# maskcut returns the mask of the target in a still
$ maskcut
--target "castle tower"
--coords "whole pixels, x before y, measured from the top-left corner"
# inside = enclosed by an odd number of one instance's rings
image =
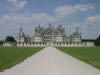
[[[23,33],[22,28],[21,26],[20,31],[17,38],[17,42],[23,42],[23,43],[27,41],[26,39],[26,35]]]
[[[42,42],[43,41],[42,32],[43,34],[43,29],[39,24],[38,27],[35,27],[35,36],[32,38],[34,38],[34,42]]]

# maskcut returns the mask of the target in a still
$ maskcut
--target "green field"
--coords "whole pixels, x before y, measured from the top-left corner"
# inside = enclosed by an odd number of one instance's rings
[[[30,47],[32,48],[28,47],[0,47],[0,71],[4,71],[2,70],[7,69],[23,61],[25,60],[23,59],[25,59],[30,56],[31,56],[42,49],[44,48],[40,47]]]
[[[78,59],[83,61],[99,69],[100,69],[100,47],[57,47],[58,49],[76,58],[78,58]],[[73,63],[74,63],[74,62],[73,61]]]

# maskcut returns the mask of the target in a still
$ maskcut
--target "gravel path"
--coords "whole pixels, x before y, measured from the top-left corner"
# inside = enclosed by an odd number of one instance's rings
[[[91,67],[91,66],[76,59],[60,51],[53,47],[49,47],[45,48],[45,49],[30,57],[22,63],[19,64],[10,69],[3,72],[0,72],[0,75],[100,75],[100,70],[98,70],[95,68]]]

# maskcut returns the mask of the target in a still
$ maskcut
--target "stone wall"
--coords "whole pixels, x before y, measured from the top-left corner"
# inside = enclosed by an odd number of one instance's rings
[[[3,46],[16,46],[16,43],[14,42],[7,42],[3,43]]]
[[[17,46],[22,47],[20,46],[31,47],[43,47],[50,46],[54,46],[59,47],[57,46],[62,47],[85,47],[94,46],[94,43],[93,42],[89,42],[75,43],[59,43],[61,42],[57,43],[45,43],[39,42],[41,43],[38,42],[36,43],[17,43]]]

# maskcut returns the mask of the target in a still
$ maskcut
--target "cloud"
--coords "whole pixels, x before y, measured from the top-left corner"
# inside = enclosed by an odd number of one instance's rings
[[[54,11],[54,15],[56,16],[51,16],[51,15],[44,12],[38,13],[32,13],[28,12],[25,14],[17,13],[13,13],[13,12],[9,14],[5,14],[0,17],[0,33],[1,31],[0,36],[2,36],[4,38],[5,36],[3,35],[10,35],[8,34],[14,35],[16,34],[17,36],[17,32],[19,28],[20,27],[24,27],[25,30],[26,28],[25,32],[26,30],[25,34],[27,32],[31,32],[29,33],[33,32],[34,26],[38,24],[42,24],[43,26],[43,23],[46,27],[46,24],[51,23],[55,24],[58,23],[56,22],[61,23],[61,20],[66,17],[72,15],[76,13],[82,12],[90,10],[93,10],[95,7],[89,4],[84,5],[84,4],[82,5],[78,4],[73,6],[71,5],[60,6],[56,7],[53,11]],[[7,0],[14,6],[13,10],[17,10],[23,8],[24,6],[27,2],[24,0]],[[66,26],[66,28],[69,28],[69,30],[73,28],[74,29],[73,27],[79,27],[82,25],[79,23],[80,24],[76,23],[75,24]],[[89,16],[86,21],[84,22],[88,22],[90,21],[89,18],[88,20]]]
[[[13,14],[3,15],[0,19],[0,25],[5,26],[3,27],[7,27],[5,25],[11,26],[12,27],[16,27],[16,25],[18,25],[25,24],[23,25],[32,24],[42,24],[46,23],[44,24],[48,23],[52,23],[56,21],[56,18],[45,13],[34,13],[29,15],[25,14]]]
[[[7,1],[13,3],[11,4],[16,4],[18,0],[9,0]]]
[[[29,34],[33,36],[33,30],[36,25],[41,24],[46,26],[46,24],[55,22],[56,20],[56,18],[45,13],[40,13],[26,14],[16,14],[12,13],[12,14],[3,15],[0,19],[0,33],[1,31],[0,36],[1,36],[0,39],[4,39],[6,37],[4,36],[11,35],[16,36],[18,32],[18,29],[21,27],[23,27],[25,31],[24,32]]]
[[[55,12],[57,16],[61,17],[65,17],[76,13],[85,11],[92,10],[96,7],[95,6],[88,4],[78,4],[73,6],[71,5],[60,6],[56,8],[55,8],[54,12]]]
[[[81,4],[83,5],[79,4],[77,5],[75,5],[74,8],[75,9],[78,11],[85,11],[92,10],[96,7],[90,4]]]
[[[81,3],[86,3],[90,0],[80,0]]]
[[[99,28],[100,24],[100,15],[94,15],[96,16],[91,16],[84,19],[83,22],[74,24],[72,25],[75,26],[76,25],[77,27],[81,26],[80,27],[84,29],[93,28],[97,28],[97,25]],[[78,25],[78,26],[77,26],[77,25]]]
[[[8,0],[8,2],[9,2],[14,6],[13,10],[17,10],[22,8],[26,5],[27,1],[25,0]]]
[[[70,15],[76,12],[76,9],[75,11],[71,5],[66,5],[68,6],[60,6],[58,7],[54,10],[57,15],[58,16],[62,17]]]
[[[96,25],[100,25],[100,15],[95,15],[97,16],[92,16],[85,19],[85,24],[89,24]]]
[[[81,29],[83,35],[84,34],[83,36],[86,38],[94,38],[92,39],[97,38],[98,34],[99,36],[100,30],[100,15],[94,15],[96,16],[91,16],[86,18],[82,23],[81,21],[81,27],[80,25]]]
[[[52,23],[56,21],[56,17],[51,16],[45,13],[41,13],[39,14],[32,14],[32,19],[36,22],[47,23],[51,22]]]
[[[82,33],[82,37],[86,39],[87,38],[87,39],[94,39],[97,38],[99,34],[100,35],[100,15],[90,16],[90,17],[85,18],[82,22],[73,23],[69,25],[67,24],[65,25],[67,30],[67,34],[69,33],[70,34],[73,33],[73,30],[75,30],[76,27],[78,27],[80,31]],[[72,32],[70,33],[70,32]],[[71,31],[70,30],[71,30]],[[69,31],[70,31],[70,32]]]

